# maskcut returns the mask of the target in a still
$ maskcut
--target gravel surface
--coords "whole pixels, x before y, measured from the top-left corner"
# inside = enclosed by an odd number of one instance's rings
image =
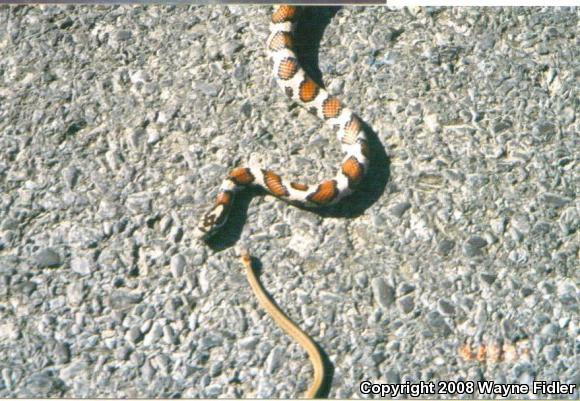
[[[307,10],[298,31],[299,48],[311,73],[360,114],[373,132],[373,167],[360,192],[341,204],[317,213],[299,209],[255,192],[242,195],[229,225],[208,247],[192,240],[192,230],[229,168],[254,159],[289,175],[317,180],[332,174],[341,157],[331,131],[285,98],[273,82],[264,49],[269,7],[3,6],[0,10],[0,397],[295,397],[310,385],[312,370],[304,352],[280,331],[258,305],[245,280],[236,247],[244,245],[262,262],[262,282],[281,307],[319,342],[334,367],[330,397],[361,397],[360,380],[387,383],[450,380],[480,380],[528,384],[537,379],[580,385],[578,311],[580,242],[578,80],[578,9],[542,8],[320,8]],[[548,396],[578,399],[578,389],[574,394]],[[474,398],[470,394],[447,397]]]

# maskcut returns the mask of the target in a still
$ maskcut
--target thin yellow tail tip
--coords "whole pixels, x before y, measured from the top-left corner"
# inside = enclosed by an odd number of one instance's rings
[[[246,248],[242,248],[240,251],[241,258],[243,263],[247,265],[249,265],[251,262],[251,257],[249,252]]]

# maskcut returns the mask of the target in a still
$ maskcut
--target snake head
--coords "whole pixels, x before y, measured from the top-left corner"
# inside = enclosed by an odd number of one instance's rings
[[[194,230],[193,234],[195,238],[200,239],[206,241],[218,231],[226,222],[229,210],[224,204],[216,204],[204,215],[200,223]]]

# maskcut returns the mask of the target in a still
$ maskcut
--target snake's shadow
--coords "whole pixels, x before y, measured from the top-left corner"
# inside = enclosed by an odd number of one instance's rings
[[[352,195],[333,206],[321,208],[308,208],[297,205],[297,207],[325,217],[355,218],[359,216],[380,198],[384,191],[390,175],[390,162],[385,150],[376,133],[363,121],[362,127],[367,136],[370,152],[370,166],[358,188]],[[300,63],[304,69],[320,86],[324,86],[322,80],[322,74],[318,66],[319,47],[324,31],[332,19],[340,9],[340,7],[305,7],[298,21],[295,33],[295,47]],[[240,193],[236,196],[236,204],[231,213],[226,224],[217,235],[209,239],[206,243],[215,251],[221,251],[234,245],[239,239],[247,218],[247,211],[251,200],[254,196],[268,194],[263,189],[251,188]],[[344,101],[348,105],[348,98]]]

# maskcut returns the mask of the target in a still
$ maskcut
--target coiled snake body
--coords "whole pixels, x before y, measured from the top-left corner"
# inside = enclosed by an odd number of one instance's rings
[[[345,155],[340,168],[335,177],[315,185],[310,185],[299,182],[289,181],[273,171],[256,166],[240,167],[234,168],[221,185],[215,203],[203,217],[194,234],[197,238],[207,238],[212,235],[225,224],[234,200],[234,194],[248,186],[259,186],[280,199],[307,207],[318,207],[334,204],[350,194],[362,179],[369,163],[367,139],[360,120],[351,110],[346,107],[335,97],[331,96],[308,76],[300,65],[293,49],[293,33],[297,12],[296,7],[288,6],[280,6],[275,8],[271,18],[270,33],[267,43],[268,52],[273,62],[273,72],[278,84],[291,99],[322,119],[328,124],[336,129],[337,136]]]
[[[334,204],[350,194],[361,181],[369,165],[368,146],[366,136],[359,118],[336,98],[332,96],[309,77],[299,64],[293,45],[294,40],[293,33],[297,16],[297,8],[292,6],[283,5],[275,7],[271,18],[270,33],[267,43],[268,54],[272,60],[275,79],[286,95],[336,129],[337,136],[345,155],[339,170],[333,179],[326,180],[316,185],[310,185],[298,182],[289,181],[273,171],[255,166],[241,167],[234,168],[221,185],[215,203],[203,217],[193,234],[198,238],[207,239],[226,223],[234,200],[234,194],[248,186],[260,186],[271,194],[285,201],[307,207],[318,207]],[[280,327],[300,344],[308,353],[314,368],[314,381],[305,395],[309,398],[317,396],[324,379],[324,368],[321,355],[315,343],[274,304],[265,293],[253,270],[249,254],[245,250],[242,254],[242,259],[252,289],[261,304]]]

